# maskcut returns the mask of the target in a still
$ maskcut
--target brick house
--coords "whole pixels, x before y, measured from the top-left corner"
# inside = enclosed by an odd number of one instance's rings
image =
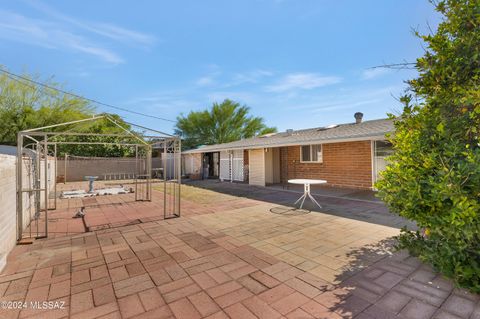
[[[325,127],[297,130],[288,130],[284,132],[274,133],[222,144],[204,146],[196,149],[186,151],[182,153],[184,173],[192,178],[217,178],[222,180],[244,182],[254,185],[266,186],[273,184],[285,184],[288,179],[299,178],[326,179],[329,186],[365,189],[372,189],[380,171],[385,168],[385,157],[391,153],[391,148],[384,135],[394,131],[393,121],[386,119],[362,121],[363,114],[355,113],[356,122]]]

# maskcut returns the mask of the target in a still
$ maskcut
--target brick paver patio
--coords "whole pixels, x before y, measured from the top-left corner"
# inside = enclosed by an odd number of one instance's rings
[[[275,202],[274,195],[269,192],[266,200],[242,198],[186,186],[184,191],[182,218],[163,220],[159,217],[141,220],[134,224],[123,226],[104,220],[101,228],[90,232],[70,231],[59,226],[55,237],[35,241],[32,245],[17,246],[9,256],[7,265],[0,277],[0,292],[2,304],[0,318],[286,318],[480,318],[479,296],[454,288],[450,282],[404,252],[391,253],[391,237],[398,233],[398,228],[387,226],[383,220],[378,223],[355,215],[363,213],[360,202],[350,203],[340,212],[335,211],[342,207],[341,202],[329,203],[325,200],[325,213],[293,211]],[[115,216],[115,208],[122,207],[125,218],[132,219],[141,206],[124,202],[110,204],[111,216]],[[152,216],[159,205],[160,192],[155,192],[153,202],[143,207]],[[53,301],[51,309],[33,309],[31,302]],[[276,191],[280,203],[297,195]],[[369,206],[379,216],[386,219],[380,208]],[[94,221],[99,212],[86,211]],[[392,224],[398,224],[398,219],[393,218]],[[23,309],[4,309],[19,307]]]

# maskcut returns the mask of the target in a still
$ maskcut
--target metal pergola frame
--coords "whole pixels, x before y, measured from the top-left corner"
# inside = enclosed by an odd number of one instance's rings
[[[42,212],[40,196],[44,191],[45,233],[44,237],[48,237],[48,210],[57,208],[57,199],[56,192],[57,184],[56,180],[57,174],[57,145],[114,145],[128,147],[135,147],[135,165],[137,170],[137,165],[140,148],[145,148],[146,152],[145,174],[138,175],[135,172],[135,201],[151,201],[152,197],[151,181],[152,177],[152,149],[163,149],[164,153],[174,153],[173,177],[168,184],[174,184],[173,199],[173,214],[167,214],[167,171],[167,160],[166,155],[163,161],[164,169],[163,175],[164,189],[164,219],[180,217],[180,197],[181,173],[180,168],[181,142],[180,138],[163,132],[132,123],[123,121],[128,125],[160,135],[141,135],[125,127],[109,115],[105,114],[89,118],[31,129],[18,132],[17,137],[17,240],[22,240],[24,219],[23,210],[23,194],[36,192],[36,211]],[[45,131],[50,129],[74,125],[81,123],[97,121],[101,119],[106,119],[122,130],[125,134],[75,132],[67,131]],[[23,188],[23,168],[24,150],[30,146],[36,154],[38,180],[35,180],[36,188]],[[59,141],[55,139],[62,136],[90,136],[102,138],[109,137],[123,137],[122,141],[114,142],[101,142]],[[49,167],[48,161],[49,153],[49,146],[53,146],[54,168],[55,172],[54,183],[54,208],[49,207],[49,189],[48,185]],[[145,196],[140,198],[137,191],[139,180],[146,185]],[[44,177],[43,189],[41,184],[40,167],[42,157],[44,160]],[[24,144],[24,139],[30,140],[30,144]]]

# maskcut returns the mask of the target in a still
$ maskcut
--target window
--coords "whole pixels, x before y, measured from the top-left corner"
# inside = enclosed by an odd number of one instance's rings
[[[320,144],[316,145],[305,145],[300,147],[300,162],[308,163],[309,162],[323,163],[322,149],[322,146],[323,145]]]

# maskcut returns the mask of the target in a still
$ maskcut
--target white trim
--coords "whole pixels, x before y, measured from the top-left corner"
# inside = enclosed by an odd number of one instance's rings
[[[371,144],[371,158],[372,176],[372,182],[371,189],[375,191],[376,191],[374,185],[376,181],[376,168],[375,151],[376,143],[372,139]]]
[[[303,145],[322,144],[343,143],[347,142],[366,141],[386,140],[385,135],[376,135],[374,136],[351,138],[330,139],[326,140],[315,140],[302,142],[280,143],[276,144],[258,145],[245,146],[233,147],[227,147],[223,148],[219,146],[218,148],[212,149],[208,149],[208,147],[185,151],[181,154],[203,153],[216,152],[230,150],[244,150],[255,149],[268,148],[279,147],[292,146]]]
[[[310,144],[306,145],[301,145],[299,146],[300,150],[300,163],[310,164],[311,163],[323,163],[323,145],[321,144]],[[314,145],[320,145],[321,149],[321,155],[322,153],[321,160],[313,161],[312,160],[308,161],[304,161],[303,158],[303,154],[302,147],[306,146],[310,146],[310,158],[313,158],[312,147]],[[318,156],[317,157],[318,159]]]

